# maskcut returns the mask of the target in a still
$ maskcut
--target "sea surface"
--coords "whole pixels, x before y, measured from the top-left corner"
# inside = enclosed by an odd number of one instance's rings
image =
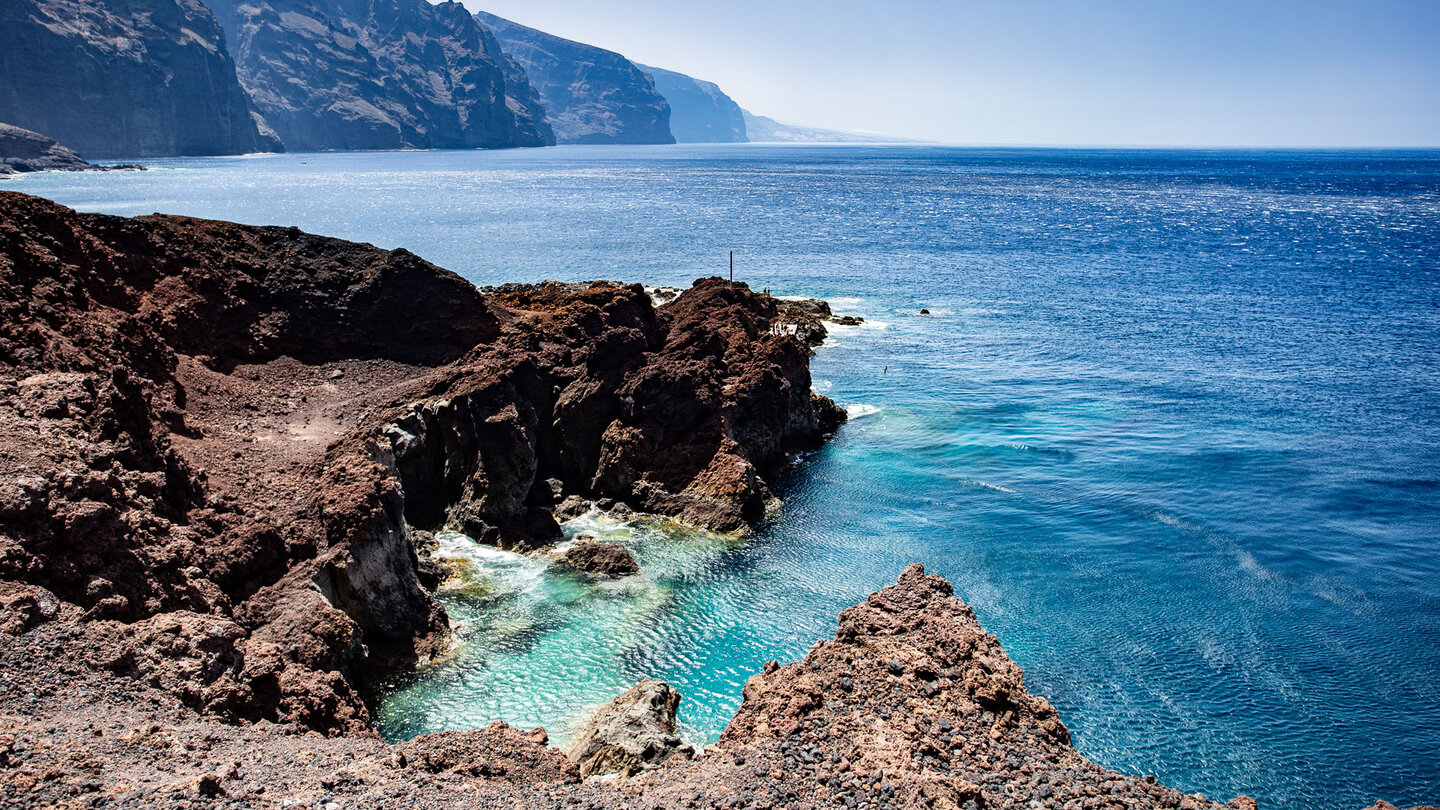
[[[571,524],[634,547],[646,575],[600,586],[563,574],[545,560],[483,549],[458,534],[441,538],[460,577],[443,595],[464,642],[452,661],[397,685],[376,704],[382,731],[393,738],[502,720],[568,737],[588,709],[646,675],[678,686],[686,735],[713,741],[737,707],[743,682],[769,659],[794,660],[834,630],[837,612],[890,582],[911,561],[948,578],[1066,721],[1081,752],[1103,764],[1223,799],[1246,792],[1271,809],[1359,808],[1374,800],[1440,802],[1440,152],[1039,150],[758,146],[581,147],[495,152],[337,153],[155,161],[151,172],[33,175],[0,183],[86,210],[133,215],[157,211],[288,226],[413,251],[476,282],[608,278],[674,286],[724,271],[734,249],[737,279],[785,295],[822,296],[866,324],[837,328],[812,365],[818,388],[849,408],[852,419],[825,448],[797,460],[779,486],[785,502],[773,523],[743,543],[647,518],[623,523],[592,514]]]

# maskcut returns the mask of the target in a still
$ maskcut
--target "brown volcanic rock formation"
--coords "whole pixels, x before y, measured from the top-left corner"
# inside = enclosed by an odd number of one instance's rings
[[[416,548],[428,529],[455,524],[498,543],[538,545],[555,530],[548,506],[573,495],[616,498],[714,525],[741,525],[765,498],[764,474],[789,450],[818,440],[834,406],[810,393],[805,346],[768,328],[772,304],[742,288],[706,280],[657,312],[641,288],[610,284],[507,287],[488,295],[411,255],[301,233],[173,217],[120,218],[80,214],[33,197],[0,192],[0,549],[0,799],[17,806],[228,806],[589,807],[1221,808],[1212,801],[1104,769],[1079,755],[1051,705],[1026,690],[1021,672],[943,580],[911,566],[896,583],[842,614],[838,633],[795,665],[770,664],[746,685],[741,709],[719,743],[691,761],[675,756],[621,786],[581,781],[581,768],[547,745],[544,731],[494,726],[387,745],[375,737],[356,688],[391,664],[421,660],[445,644],[446,618],[421,583]]]
[[[790,450],[818,443],[835,406],[810,394],[806,353],[793,339],[768,334],[764,301],[744,288],[704,280],[666,311],[658,313],[638,285],[552,285],[491,301],[463,280],[412,255],[271,228],[161,216],[136,219],[83,215],[35,198],[6,192],[0,198],[0,418],[9,439],[0,453],[0,569],[12,608],[3,622],[22,629],[53,616],[52,602],[73,605],[91,623],[116,622],[103,667],[162,685],[197,708],[232,719],[290,721],[325,732],[364,732],[369,718],[353,687],[386,665],[423,659],[446,644],[446,618],[419,580],[412,530],[457,527],[484,541],[515,547],[535,547],[560,536],[549,506],[563,494],[603,495],[726,530],[761,518],[768,492],[762,475]]]

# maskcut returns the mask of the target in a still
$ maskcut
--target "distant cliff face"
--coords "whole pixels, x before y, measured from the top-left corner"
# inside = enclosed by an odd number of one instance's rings
[[[433,5],[424,0],[211,0],[234,53],[241,80],[256,106],[290,150],[505,147],[546,145],[555,142],[522,72],[508,63],[495,39],[456,2]]]
[[[558,142],[597,144],[674,144],[670,126],[671,108],[649,77],[620,54],[547,34],[483,12],[474,16],[496,36],[505,52],[522,66],[542,101]]]
[[[665,97],[671,108],[670,129],[678,143],[742,143],[748,141],[745,119],[742,109],[714,83],[699,80],[684,74],[642,65],[636,65],[652,78],[657,90]]]
[[[3,0],[0,4],[0,120],[57,139],[88,158],[231,154],[278,148],[278,144],[262,136],[252,116],[216,19],[199,0]]]

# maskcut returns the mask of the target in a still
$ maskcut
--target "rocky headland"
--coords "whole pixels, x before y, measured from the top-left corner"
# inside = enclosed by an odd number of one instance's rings
[[[743,143],[748,141],[744,115],[738,104],[713,83],[697,79],[681,73],[643,65],[636,65],[650,77],[671,108],[670,129],[677,143]]]
[[[361,690],[386,672],[419,665],[448,648],[447,617],[433,597],[428,532],[448,526],[495,545],[540,550],[559,537],[555,511],[568,503],[612,502],[739,532],[764,517],[769,478],[791,451],[818,444],[844,414],[810,389],[807,345],[775,322],[780,304],[743,286],[705,278],[658,309],[642,287],[615,283],[510,285],[485,292],[413,255],[281,229],[163,216],[129,219],[80,213],[31,196],[0,195],[0,566],[0,797],[13,806],[216,807],[492,807],[1219,808],[1223,805],[1095,765],[1074,750],[1063,722],[943,580],[911,565],[896,582],[841,615],[837,633],[796,664],[769,664],[746,685],[741,709],[717,744],[696,753],[674,733],[675,690],[647,680],[602,708],[568,755],[550,746],[544,729],[488,728],[387,744],[375,735]],[[603,569],[625,562],[594,549]],[[1223,807],[1255,807],[1241,796]]]
[[[94,165],[83,159],[73,150],[44,135],[0,122],[0,176],[37,171],[90,171],[111,168]]]
[[[280,144],[257,124],[213,13],[199,0],[7,0],[0,4],[0,121],[50,136],[89,159],[183,155],[235,154],[279,149]]]
[[[671,144],[677,142],[670,129],[671,108],[650,77],[623,55],[597,47],[569,40],[481,12],[475,17],[495,35],[505,53],[522,67],[539,96],[558,142],[585,144]]]

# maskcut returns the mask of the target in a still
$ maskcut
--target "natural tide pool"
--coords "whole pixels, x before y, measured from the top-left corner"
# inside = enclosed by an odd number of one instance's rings
[[[682,692],[681,720],[696,741],[714,739],[735,708],[743,681],[768,659],[791,660],[834,631],[836,615],[917,561],[949,579],[1025,670],[1031,689],[1053,700],[1083,753],[1104,764],[1217,797],[1249,792],[1266,808],[1363,807],[1378,797],[1404,804],[1440,801],[1440,154],[1433,152],[953,149],[938,147],[775,147],[755,145],[293,155],[161,161],[151,172],[34,175],[0,183],[84,209],[136,215],[156,211],[276,224],[411,250],[476,282],[605,277],[673,286],[724,270],[727,251],[737,250],[737,278],[782,294],[823,296],[868,324],[838,329],[813,360],[817,385],[855,415],[825,447],[798,460],[777,485],[784,503],[772,522],[744,543],[678,531],[662,523],[592,523],[635,548],[644,577],[596,586],[526,559],[446,540],[476,578],[468,592],[444,595],[465,642],[454,658],[388,696],[378,707],[382,728],[393,736],[500,720],[547,727],[560,740],[575,717],[645,675],[666,679]]]

